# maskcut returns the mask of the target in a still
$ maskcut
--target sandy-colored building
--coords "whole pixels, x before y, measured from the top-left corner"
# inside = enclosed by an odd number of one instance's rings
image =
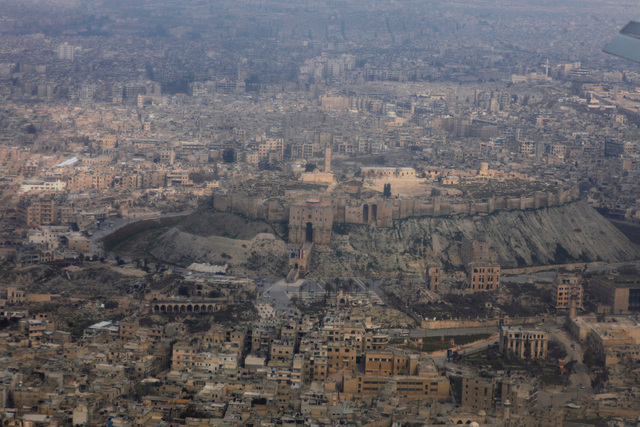
[[[467,269],[469,289],[474,292],[496,290],[500,284],[500,267],[498,264],[490,262],[485,263],[481,262],[475,262],[467,265]]]
[[[412,375],[416,372],[419,361],[417,357],[404,352],[391,350],[386,350],[382,351],[367,351],[365,355],[365,375],[389,376],[406,375]]]
[[[292,243],[301,244],[307,242],[325,245],[329,244],[331,240],[331,235],[334,217],[333,202],[319,199],[309,199],[307,200],[294,203],[290,208],[289,217],[289,241]]]
[[[473,410],[474,412],[483,411],[489,412],[494,410],[500,412],[508,407],[510,412],[516,414],[526,411],[535,401],[537,394],[531,383],[518,383],[507,377],[480,378],[480,377],[469,378],[465,377],[462,383],[462,407]]]
[[[604,303],[610,306],[613,314],[626,314],[634,312],[640,312],[640,276],[622,276],[595,277],[590,280],[590,288],[594,295]]]
[[[533,359],[538,358],[546,358],[548,349],[548,333],[536,330],[525,330],[521,328],[512,328],[503,326],[500,328],[499,347],[501,353],[509,353],[521,359],[529,358]]]
[[[587,344],[600,359],[604,361],[607,366],[616,364],[625,359],[636,362],[640,360],[640,323],[631,316],[608,316],[603,319],[593,316],[581,316],[571,320],[569,331],[573,338]]]
[[[356,368],[356,363],[357,349],[353,342],[332,342],[327,344],[328,371],[329,373],[344,372],[354,372]]]
[[[592,328],[588,333],[586,337],[586,341],[588,345],[600,359],[605,361],[606,366],[617,364],[622,359],[627,358],[633,361],[640,361],[640,329],[636,328],[626,329],[608,325],[599,325]]]
[[[414,357],[406,358],[399,354],[389,357],[389,352],[372,353],[373,360],[387,358],[387,371],[379,370],[381,372],[398,372],[394,374],[384,374],[368,373],[366,368],[365,375],[361,375],[351,378],[346,378],[344,382],[344,394],[352,398],[378,396],[388,391],[392,393],[406,398],[433,401],[443,401],[449,399],[450,382],[446,376],[441,376],[432,362],[422,361]],[[388,363],[397,364],[396,369]],[[368,372],[376,372],[370,368]]]
[[[577,308],[582,309],[583,307],[583,287],[579,279],[576,275],[566,274],[559,274],[554,282],[556,294],[556,309],[561,310],[569,310],[572,304]]]
[[[380,180],[389,179],[412,180],[416,179],[416,174],[415,169],[411,168],[401,167],[362,167],[361,172],[362,176],[366,179],[382,179]]]
[[[55,207],[54,199],[45,197],[41,198],[23,198],[18,205],[18,218],[23,226],[29,228],[34,228],[42,225],[53,224],[56,222]]]

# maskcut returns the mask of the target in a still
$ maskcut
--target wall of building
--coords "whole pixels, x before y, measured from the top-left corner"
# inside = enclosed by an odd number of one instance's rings
[[[290,208],[289,213],[289,242],[298,244],[302,244],[306,242],[324,245],[330,243],[334,217],[333,203],[319,200],[316,202],[308,201],[293,204]]]
[[[493,198],[480,202],[452,203],[437,197],[430,200],[410,199],[393,199],[381,198],[362,200],[340,198],[329,200],[332,202],[330,223],[368,224],[377,227],[392,227],[394,220],[423,216],[442,216],[487,214],[502,210],[513,210],[536,209],[562,205],[577,200],[580,192],[576,188],[571,190],[561,190],[557,193],[544,193],[529,197],[511,198]],[[302,243],[306,240],[302,234],[303,225],[297,224],[291,229],[292,218],[295,216],[292,211],[295,202],[290,205],[284,202],[259,197],[227,194],[215,194],[212,199],[212,206],[216,211],[239,213],[250,219],[258,219],[275,222],[289,222],[293,237],[290,233],[290,241],[294,243]],[[331,240],[326,238],[321,230],[323,245]],[[319,218],[311,223],[318,224]],[[326,211],[321,217],[327,216]],[[304,209],[297,206],[297,210]]]
[[[489,319],[483,322],[476,320],[423,320],[421,323],[421,329],[449,329],[481,327],[497,326],[501,320],[496,318],[494,319]],[[544,315],[536,316],[521,318],[509,318],[503,319],[503,325],[513,325],[532,324],[547,320]]]

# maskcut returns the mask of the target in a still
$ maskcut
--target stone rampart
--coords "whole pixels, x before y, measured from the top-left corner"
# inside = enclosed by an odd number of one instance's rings
[[[282,204],[277,201],[271,201],[261,198],[249,196],[235,195],[227,195],[215,194],[212,199],[212,206],[215,211],[238,213],[245,216],[250,219],[260,219],[272,222],[285,222],[289,220],[289,207]]]
[[[579,196],[578,188],[568,190],[560,190],[555,193],[549,192],[514,198],[497,197],[475,202],[454,202],[437,197],[428,200],[418,199],[395,199],[379,198],[366,200],[339,198],[334,200],[334,222],[339,223],[369,224],[378,227],[392,227],[394,220],[406,219],[411,217],[428,216],[482,215],[504,210],[518,210],[537,209],[562,205],[578,200]],[[250,219],[258,219],[274,222],[284,222],[289,221],[290,206],[284,203],[259,197],[227,194],[214,194],[212,204],[213,208],[218,211],[238,213],[243,215]]]
[[[424,320],[421,323],[421,329],[431,330],[432,329],[449,329],[470,328],[496,326],[497,329],[500,319],[494,318],[485,321],[475,320],[438,320],[434,321]],[[548,320],[545,315],[538,315],[538,316],[515,318],[507,318],[503,319],[503,325],[519,325],[537,323]]]

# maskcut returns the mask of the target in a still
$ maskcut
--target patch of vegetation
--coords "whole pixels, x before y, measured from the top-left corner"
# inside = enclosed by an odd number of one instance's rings
[[[315,302],[313,303],[307,304],[299,302],[296,307],[300,311],[302,315],[309,316],[314,316],[317,318],[323,318],[326,313],[327,308],[325,304],[319,304]]]
[[[140,318],[139,318],[138,322],[139,322],[140,327],[144,327],[149,328],[160,323],[153,319],[153,318],[149,316],[145,316]]]
[[[200,315],[194,318],[185,319],[183,323],[184,323],[187,328],[187,331],[191,334],[197,333],[201,333],[209,331],[211,327],[210,316]]]
[[[549,340],[548,345],[548,357],[553,359],[560,360],[567,358],[567,352],[563,344],[556,340]]]
[[[442,267],[444,272],[449,273],[458,270],[459,268],[455,266],[447,259],[442,262]]]
[[[333,227],[333,231],[335,234],[342,235],[348,235],[350,230],[348,224],[344,223],[342,223],[334,222]]]
[[[71,335],[75,340],[80,339],[83,335],[86,328],[100,321],[101,319],[95,315],[91,313],[85,312],[78,312],[75,316],[71,317],[71,315],[67,317],[66,325],[63,329],[68,329]]]
[[[18,319],[12,318],[3,317],[0,321],[0,331],[6,329],[15,325],[17,325],[18,321]]]
[[[141,401],[145,396],[156,395],[158,389],[157,385],[148,383],[137,383],[131,392],[131,398],[137,401]]]
[[[180,415],[179,418],[183,419],[188,418],[200,418],[207,419],[212,417],[207,413],[207,412],[200,409],[195,406],[196,405],[189,404],[185,409]]]
[[[215,312],[211,315],[216,322],[229,322],[236,323],[242,321],[249,321],[256,320],[258,316],[256,309],[252,304],[234,304],[226,307],[225,309]]]
[[[597,368],[601,368],[601,369],[605,367],[605,361],[602,357],[597,355],[590,347],[586,347],[583,356],[583,364],[592,371]]]
[[[566,386],[569,381],[570,372],[562,372],[557,359],[549,357],[545,359],[534,359],[528,358],[520,359],[509,353],[504,354],[500,353],[498,345],[494,345],[486,350],[472,355],[463,357],[464,362],[476,367],[491,367],[492,369],[525,372],[530,376],[536,378],[544,385],[557,385]]]

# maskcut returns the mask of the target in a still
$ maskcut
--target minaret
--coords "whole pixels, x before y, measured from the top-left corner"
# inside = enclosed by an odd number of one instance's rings
[[[578,295],[574,294],[576,293],[573,288],[569,291],[571,292],[569,304],[569,319],[573,320],[577,317],[577,313]]]
[[[549,76],[549,60],[547,57],[545,65],[545,79],[548,80]]]
[[[324,170],[325,174],[331,171],[331,148],[328,144],[325,149]]]
[[[503,418],[505,422],[505,426],[510,424],[511,406],[510,400],[506,399],[503,405],[504,409],[503,414]]]

